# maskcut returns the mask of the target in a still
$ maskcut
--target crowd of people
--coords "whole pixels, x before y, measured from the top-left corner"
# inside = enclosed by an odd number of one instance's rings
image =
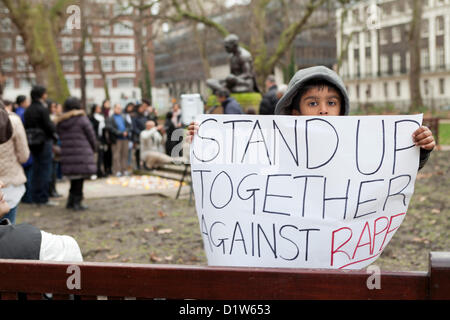
[[[18,96],[16,101],[3,100],[2,108],[8,113],[14,134],[8,143],[0,144],[2,164],[5,168],[0,172],[0,178],[5,185],[4,193],[14,195],[11,209],[6,217],[14,224],[17,206],[21,202],[39,205],[54,206],[58,203],[51,199],[61,197],[56,188],[56,180],[64,178],[70,180],[70,188],[66,208],[76,210],[84,210],[88,208],[83,204],[83,184],[85,180],[111,176],[129,176],[134,169],[152,169],[177,160],[182,160],[182,154],[172,154],[175,146],[182,141],[180,135],[174,135],[176,129],[185,128],[181,121],[181,110],[179,104],[175,103],[163,119],[159,119],[157,111],[146,98],[136,103],[130,102],[124,107],[117,103],[112,105],[110,100],[104,100],[102,104],[93,104],[87,113],[82,106],[81,100],[70,96],[62,105],[48,99],[46,87],[34,85],[29,98],[23,95]]]

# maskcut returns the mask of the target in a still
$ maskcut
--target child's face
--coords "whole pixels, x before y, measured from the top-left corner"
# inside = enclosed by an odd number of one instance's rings
[[[321,87],[316,87],[312,88],[305,92],[301,98],[299,107],[300,113],[297,109],[293,109],[292,115],[317,116],[325,116],[329,115],[334,116],[339,116],[341,108],[341,100],[339,95],[337,91],[330,87],[325,86]]]

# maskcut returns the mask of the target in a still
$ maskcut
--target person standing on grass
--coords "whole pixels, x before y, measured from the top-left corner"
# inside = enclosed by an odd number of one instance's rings
[[[118,176],[127,175],[128,157],[128,139],[131,132],[131,128],[122,113],[122,109],[119,103],[114,106],[114,114],[110,118],[107,124],[108,129],[111,134],[113,167],[112,170],[114,175]]]
[[[32,104],[26,110],[24,114],[24,124],[25,128],[28,133],[33,133],[39,143],[29,147],[33,157],[32,172],[33,170],[32,181],[32,186],[31,191],[33,204],[41,205],[56,206],[57,203],[49,200],[49,185],[52,166],[52,150],[53,142],[58,140],[54,123],[51,120],[49,110],[46,103],[47,95],[47,91],[45,87],[38,85],[32,86],[31,95]]]
[[[96,138],[94,130],[90,121],[81,106],[81,100],[75,97],[70,97],[65,102],[63,108],[64,112],[56,119],[57,125],[57,129],[61,142],[61,164],[62,174],[70,179],[70,189],[68,198],[66,208],[77,211],[88,209],[82,204],[83,196],[83,188],[84,180],[97,173],[97,167],[94,156],[96,149]]]
[[[26,177],[23,168],[21,164],[26,162],[28,160],[30,153],[28,146],[26,135],[22,122],[19,116],[12,112],[5,110],[3,104],[0,99],[0,109],[2,120],[0,120],[0,125],[10,126],[11,132],[10,138],[5,140],[5,142],[0,144],[0,180],[3,181],[5,198],[11,208],[5,217],[9,219],[13,225],[15,223],[18,204],[19,204],[25,192]]]

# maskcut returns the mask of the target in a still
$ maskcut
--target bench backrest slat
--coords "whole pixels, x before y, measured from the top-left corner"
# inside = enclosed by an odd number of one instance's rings
[[[67,280],[73,273],[66,273],[70,264],[64,263],[17,260],[0,260],[0,286],[1,298],[14,298],[14,296],[3,292],[16,293],[33,293],[33,298],[37,297],[36,293],[53,293],[54,297],[67,299],[71,295],[92,299],[96,296],[108,297],[116,299],[122,297],[182,299],[252,299],[258,300],[275,299],[429,299],[429,275],[425,272],[381,272],[381,289],[368,289],[367,280],[370,275],[364,271],[316,270],[298,269],[244,268],[209,267],[174,265],[152,265],[97,263],[79,263],[81,289],[68,289]]]

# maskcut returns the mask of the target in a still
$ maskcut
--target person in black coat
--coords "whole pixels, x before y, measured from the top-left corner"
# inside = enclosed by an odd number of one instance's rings
[[[267,92],[264,94],[260,103],[259,112],[262,115],[274,115],[275,109],[275,107],[278,101],[277,94],[277,89],[278,89],[275,81],[275,77],[273,75],[269,75],[266,80],[265,83]]]
[[[39,139],[39,144],[29,146],[33,157],[32,172],[32,184],[31,189],[32,201],[37,204],[53,205],[57,204],[49,200],[49,184],[51,179],[52,161],[52,151],[53,143],[58,140],[54,123],[50,120],[50,113],[45,102],[47,98],[46,88],[37,85],[32,87],[31,94],[32,103],[26,110],[24,114],[24,126],[28,136],[32,134],[43,138]]]
[[[137,104],[135,108],[134,129],[133,127],[134,132],[133,137],[135,147],[135,151],[136,167],[138,170],[141,168],[140,161],[140,134],[146,127],[146,123],[148,120],[147,116],[145,114],[147,107],[145,103],[141,103],[143,104]]]
[[[61,143],[61,167],[63,175],[70,179],[70,188],[68,200],[66,207],[69,209],[80,210],[84,210],[88,208],[82,204],[83,194],[83,186],[84,180],[97,172],[97,166],[94,156],[97,144],[95,133],[91,123],[85,113],[81,108],[81,100],[75,97],[69,97],[64,104],[64,112],[57,120],[57,131],[60,137]]]

